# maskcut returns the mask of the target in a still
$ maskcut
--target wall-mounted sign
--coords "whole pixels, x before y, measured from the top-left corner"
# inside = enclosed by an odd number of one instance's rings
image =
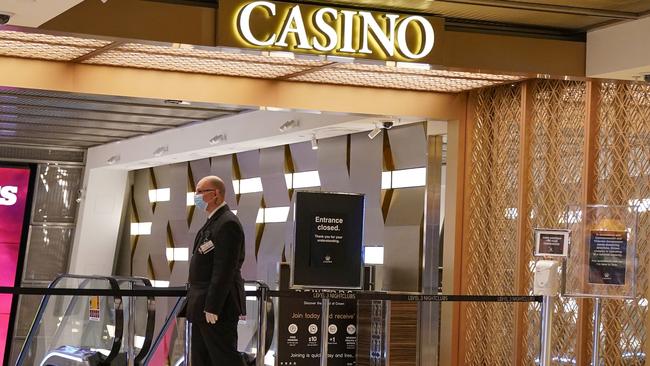
[[[26,228],[29,223],[26,213],[30,207],[32,167],[31,166],[0,164],[0,286],[13,286],[20,282],[20,273],[21,254],[24,250],[24,241],[26,237]],[[10,294],[2,294],[0,298],[0,355],[4,355],[5,345],[11,344],[11,331],[15,314],[17,298]]]
[[[440,45],[444,28],[444,20],[440,18],[360,10],[342,9],[321,5],[313,5],[267,1],[248,1],[224,0],[219,3],[218,38],[218,45],[236,47],[257,48],[275,51],[290,51],[382,60],[440,63],[441,59]]]
[[[361,288],[363,262],[362,253],[364,211],[365,197],[358,194],[311,192],[296,192],[294,213],[295,219],[295,235],[292,253],[291,278],[291,287]]]
[[[568,254],[568,247],[570,232],[569,230],[557,229],[535,229],[535,256],[547,256],[566,257]]]

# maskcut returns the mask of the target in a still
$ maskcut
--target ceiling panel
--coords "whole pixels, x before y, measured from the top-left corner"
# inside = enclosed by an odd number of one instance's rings
[[[16,115],[0,114],[0,121],[10,123],[31,123],[56,128],[59,126],[65,126],[85,128],[91,128],[99,130],[107,130],[124,131],[130,133],[148,133],[157,131],[163,129],[173,128],[173,126],[166,127],[129,123],[131,122],[109,122],[90,120],[79,118],[64,118],[48,116]]]
[[[162,100],[81,94],[49,91],[0,87],[0,143],[6,143],[87,148],[109,142],[142,135],[180,126],[193,122],[216,118],[240,112],[242,109],[206,103],[174,104]]]

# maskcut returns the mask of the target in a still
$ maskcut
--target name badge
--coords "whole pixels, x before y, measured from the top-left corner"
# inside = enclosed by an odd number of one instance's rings
[[[213,250],[214,249],[214,245],[212,241],[210,240],[208,240],[208,241],[199,246],[198,250],[200,254],[205,254]]]

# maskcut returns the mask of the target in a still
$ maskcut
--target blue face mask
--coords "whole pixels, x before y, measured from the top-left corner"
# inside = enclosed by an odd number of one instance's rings
[[[202,194],[195,194],[194,197],[194,202],[196,207],[203,211],[205,211],[208,205],[208,203],[203,200],[203,198]]]

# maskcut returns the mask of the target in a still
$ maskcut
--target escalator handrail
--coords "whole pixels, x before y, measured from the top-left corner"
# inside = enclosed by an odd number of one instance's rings
[[[154,296],[147,296],[147,320],[143,345],[135,358],[134,363],[139,366],[149,352],[150,351],[154,335],[155,327],[156,306],[155,303],[156,301]],[[113,277],[120,281],[128,281],[132,282],[141,281],[144,285],[144,287],[152,287],[151,281],[145,277],[121,277],[115,276]]]
[[[143,365],[147,365],[151,361],[151,357],[153,357],[154,353],[153,351],[159,347],[160,343],[163,339],[169,328],[180,312],[184,307],[186,303],[186,297],[179,297],[174,306],[165,320],[148,353],[144,357],[143,361]]]
[[[35,332],[39,329],[42,318],[49,300],[52,295],[45,295],[40,304],[24,343],[19,354],[16,365],[22,365],[25,361],[25,357],[31,346]],[[111,279],[107,276],[89,275],[59,274],[48,286],[48,288],[53,289],[62,279],[67,278],[89,280],[93,279],[100,280],[105,280],[111,283]],[[120,324],[119,332],[120,340],[122,335],[122,325]],[[116,337],[118,334],[118,327],[116,323]],[[115,348],[115,343],[112,347]],[[121,303],[121,296],[120,298],[120,305]],[[117,316],[116,321],[117,323]]]
[[[124,325],[123,302],[122,297],[118,295],[114,297],[115,325],[115,336],[113,339],[113,344],[110,353],[102,361],[102,363],[109,364],[117,357],[121,348],[123,335]],[[117,280],[111,277],[108,277],[109,282],[113,290],[120,290]]]

